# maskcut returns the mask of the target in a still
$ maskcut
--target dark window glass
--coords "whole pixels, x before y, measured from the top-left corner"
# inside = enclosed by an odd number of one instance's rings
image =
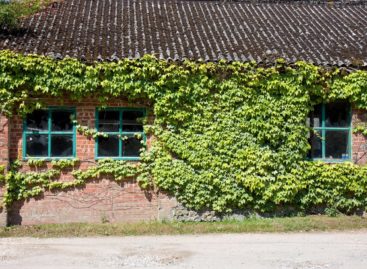
[[[114,135],[109,135],[107,138],[103,137],[99,137],[98,140],[98,156],[105,157],[118,157],[119,155],[119,140],[118,136]]]
[[[69,157],[73,155],[73,136],[71,135],[52,135],[51,138],[51,156],[54,157]]]
[[[33,134],[31,135],[27,135],[26,140],[26,156],[35,157],[47,157],[48,155],[48,135],[45,135]]]
[[[128,137],[128,138],[123,140],[122,152],[124,157],[139,157],[140,153],[140,149],[142,148],[141,139],[139,139],[135,137]]]
[[[322,108],[322,105],[319,105],[315,106],[313,111],[310,112],[310,115],[308,119],[308,124],[306,124],[310,127],[321,127]]]
[[[97,114],[99,115],[98,123],[99,123],[98,127],[99,131],[104,132],[117,132],[119,131],[120,121],[120,112],[118,111],[101,111]]]
[[[141,147],[142,149],[141,139],[135,138],[132,133],[139,133],[143,137],[143,125],[141,121],[144,115],[144,111],[134,110],[124,110],[126,109],[110,110],[103,110],[98,112],[98,120],[99,122],[97,127],[98,131],[107,133],[108,137],[106,138],[100,137],[97,142],[97,157],[139,157]],[[127,139],[122,139],[123,137]]]
[[[336,102],[332,103],[317,105],[311,113],[307,121],[309,127],[314,128],[309,138],[309,142],[311,146],[311,150],[309,153],[309,157],[314,158],[322,158],[328,160],[332,159],[347,160],[351,160],[350,151],[350,135],[351,129],[350,114],[351,106],[346,102]]]
[[[37,111],[33,111],[31,114],[27,115],[26,122],[28,132],[29,131],[47,131],[48,129],[48,111],[42,110],[35,110]]]
[[[342,102],[339,102],[335,103],[325,104],[325,126],[328,127],[349,127],[350,123],[349,122],[349,114],[350,108],[349,104]]]
[[[141,132],[143,131],[143,127],[142,123],[138,121],[138,119],[143,117],[143,112],[141,111],[124,111],[123,113],[123,117],[122,121],[123,123],[122,130],[128,132]]]
[[[311,146],[311,149],[309,155],[310,158],[322,158],[322,145],[321,132],[317,131],[316,132],[312,131],[311,132],[309,142]]]
[[[37,110],[27,116],[25,122],[27,127],[25,131],[26,141],[24,156],[29,157],[69,157],[73,156],[73,141],[75,135],[71,134],[73,130],[73,125],[72,121],[74,112],[70,111],[66,111],[62,109],[58,110],[51,109],[53,110]],[[55,134],[55,132],[59,132],[62,134]]]
[[[351,157],[348,154],[349,131],[326,131],[325,140],[325,157],[328,159],[347,159]]]
[[[72,117],[73,113],[72,112],[64,111],[53,111],[52,114],[52,131],[72,131],[73,127],[72,121]]]

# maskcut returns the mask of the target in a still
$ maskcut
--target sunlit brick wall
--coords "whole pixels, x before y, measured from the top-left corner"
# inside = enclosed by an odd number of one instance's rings
[[[8,224],[64,223],[71,222],[101,222],[106,221],[113,222],[136,221],[170,218],[171,210],[176,204],[175,200],[153,191],[145,192],[139,187],[134,178],[122,183],[117,183],[108,179],[102,179],[87,183],[85,187],[73,189],[66,191],[45,192],[44,196],[14,203],[8,214]],[[95,112],[99,104],[96,100],[87,99],[77,102],[51,99],[43,101],[50,106],[68,106],[76,108],[76,118],[78,123],[95,129]],[[76,169],[85,169],[95,165],[95,142],[93,138],[88,138],[80,133],[76,135],[76,157],[80,160],[80,164]],[[15,117],[11,119],[10,159],[22,159],[22,130],[23,126],[21,117]],[[107,107],[146,107],[143,101],[132,104],[124,100],[108,103]],[[66,170],[59,179],[63,181],[73,180],[70,170]],[[23,171],[29,171],[33,169],[23,162]],[[45,167],[37,169],[44,170],[51,168],[51,163],[47,163]],[[147,143],[149,148],[151,138],[147,137]],[[152,116],[148,115],[152,121]]]
[[[362,134],[358,133],[353,133],[352,136],[352,156],[353,162],[354,162],[361,165],[366,164],[367,160],[367,137]],[[367,111],[362,110],[354,109],[352,115],[352,128],[353,128],[361,124],[363,124],[367,122]]]

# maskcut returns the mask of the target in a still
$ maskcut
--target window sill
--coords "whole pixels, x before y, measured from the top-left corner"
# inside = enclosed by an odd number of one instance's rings
[[[132,161],[139,161],[142,159],[139,157],[96,157],[95,160],[104,160],[108,159],[115,160]]]
[[[352,160],[350,159],[310,159],[310,161],[315,161],[315,162],[317,161],[325,163],[339,163],[352,162]]]
[[[64,160],[77,160],[77,158],[75,157],[24,157],[23,156],[22,161],[35,160],[51,161]]]

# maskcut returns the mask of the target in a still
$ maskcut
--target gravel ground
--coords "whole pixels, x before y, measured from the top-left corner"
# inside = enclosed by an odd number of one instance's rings
[[[106,268],[110,269],[121,268],[187,268],[234,269],[238,268],[261,269],[334,269],[344,268],[351,269],[367,269],[367,232],[350,232],[346,233],[309,233],[287,234],[234,234],[186,236],[169,236],[123,237],[38,239],[30,238],[0,238],[0,269],[41,269],[45,268],[62,269]]]

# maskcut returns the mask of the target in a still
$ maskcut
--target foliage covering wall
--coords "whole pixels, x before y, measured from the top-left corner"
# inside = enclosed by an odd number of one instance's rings
[[[314,104],[340,99],[351,101],[358,108],[367,109],[367,72],[359,71],[348,74],[336,69],[327,70],[302,62],[290,66],[280,61],[273,67],[263,68],[253,63],[217,63],[185,62],[181,64],[169,63],[148,55],[138,60],[125,60],[115,63],[98,63],[87,65],[72,59],[58,61],[38,56],[24,56],[3,50],[0,54],[0,99],[2,113],[10,116],[15,112],[23,114],[43,105],[37,98],[48,96],[61,98],[67,96],[77,100],[92,95],[103,102],[127,95],[132,102],[137,98],[147,99],[152,103],[155,116],[154,124],[145,126],[146,132],[153,134],[156,138],[151,149],[142,153],[142,161],[135,171],[142,187],[155,186],[174,195],[179,201],[194,209],[213,209],[219,212],[226,212],[239,209],[252,209],[260,211],[272,211],[280,207],[291,207],[298,211],[309,211],[316,207],[330,208],[349,213],[367,206],[367,168],[350,163],[330,165],[322,163],[306,161],[306,155],[309,148],[307,137],[309,131],[305,124],[305,119]],[[22,186],[26,175],[13,171],[6,176],[7,184],[13,186],[7,196],[13,200],[22,199],[26,189],[37,187],[40,192],[50,187],[50,183],[36,183]],[[92,174],[84,175],[83,179],[97,177],[100,172],[97,167]],[[131,175],[131,165],[118,162],[121,171],[126,166]]]

